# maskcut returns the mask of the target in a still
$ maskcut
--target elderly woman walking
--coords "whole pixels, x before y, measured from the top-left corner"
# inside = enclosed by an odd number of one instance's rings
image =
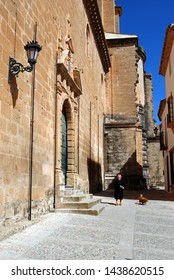
[[[119,173],[118,173],[116,178],[114,182],[114,187],[115,193],[114,191],[114,196],[116,200],[116,206],[118,205],[118,201],[120,200],[120,204],[119,204],[121,207],[122,203],[123,197],[124,183],[122,177],[123,176]]]

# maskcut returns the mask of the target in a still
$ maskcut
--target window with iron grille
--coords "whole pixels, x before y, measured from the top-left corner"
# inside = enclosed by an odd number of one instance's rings
[[[168,103],[168,122],[171,123],[169,122],[174,122],[174,114],[173,101],[173,97],[171,98],[169,98]]]

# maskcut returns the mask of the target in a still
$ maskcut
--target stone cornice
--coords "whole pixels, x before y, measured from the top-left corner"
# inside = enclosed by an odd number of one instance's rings
[[[108,115],[106,116],[105,117],[105,127],[108,128],[116,127],[121,128],[126,128],[126,127],[128,128],[135,127],[133,128],[137,127],[137,119],[133,117],[134,118],[125,119],[118,115],[113,116],[109,115]]]
[[[147,137],[147,142],[149,143],[153,143],[156,142],[154,143],[160,142],[160,136],[155,136],[157,137],[153,136],[155,137]]]
[[[121,123],[123,124],[119,123],[105,123],[105,128],[135,128],[136,126],[136,124],[128,123],[127,124]]]
[[[98,5],[96,0],[83,0],[84,5],[88,18],[94,37],[96,44],[101,60],[105,73],[109,72],[109,69],[111,65],[110,60],[108,49],[106,41],[102,23],[99,10]]]
[[[146,53],[143,47],[139,46],[137,48],[137,52],[142,59],[145,64],[146,58]]]
[[[134,46],[138,47],[138,37],[133,35],[121,34],[107,34],[106,32],[106,35],[108,47],[118,47],[129,46],[136,45]],[[113,36],[108,36],[111,35]]]
[[[164,76],[165,76],[168,64],[169,58],[170,58],[171,50],[173,45],[174,39],[174,24],[170,24],[167,28],[164,43],[162,53],[161,60],[160,64],[159,73],[160,74]]]

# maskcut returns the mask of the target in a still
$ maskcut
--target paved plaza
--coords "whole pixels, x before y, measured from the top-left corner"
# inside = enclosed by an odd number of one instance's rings
[[[0,259],[3,260],[11,259],[22,260],[30,259],[43,260],[47,259],[52,260],[93,260],[134,259],[157,259],[174,260],[174,198],[163,191],[155,191],[157,192],[146,191],[146,196],[150,199],[146,206],[138,204],[138,192],[125,192],[125,198],[122,206],[115,206],[115,202],[112,191],[99,194],[105,207],[104,211],[98,216],[85,215],[65,213],[51,213],[44,215],[40,221],[19,232],[14,234],[0,242]]]

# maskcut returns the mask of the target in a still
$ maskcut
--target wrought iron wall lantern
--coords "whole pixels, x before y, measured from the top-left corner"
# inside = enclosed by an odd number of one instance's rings
[[[37,41],[32,40],[32,41],[27,43],[24,47],[24,48],[27,52],[28,62],[30,64],[25,67],[20,63],[15,60],[15,59],[10,57],[9,60],[9,66],[8,79],[8,83],[11,83],[11,81],[14,76],[18,76],[19,72],[23,72],[22,73],[25,71],[30,72],[32,71],[34,66],[37,61],[37,58],[39,53],[42,48],[38,43]]]

